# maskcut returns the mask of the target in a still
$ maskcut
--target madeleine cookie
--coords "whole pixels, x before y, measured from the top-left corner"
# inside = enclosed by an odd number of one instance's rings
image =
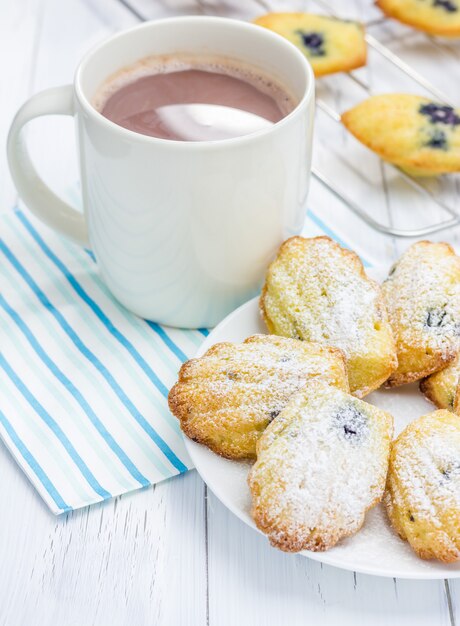
[[[361,261],[355,253],[345,249],[327,237],[305,238],[293,237],[282,244],[276,258],[268,268],[260,302],[261,311],[270,332],[278,335],[311,341],[340,348],[346,357],[351,392],[358,397],[362,397],[379,387],[397,367],[394,341],[388,320],[379,285],[366,276]]]
[[[200,358],[191,360],[184,364],[179,373],[179,379],[170,392],[168,397],[170,410],[180,421],[181,428],[187,436],[207,446],[219,455],[234,459],[255,457],[257,441],[264,429],[281,411],[294,393],[312,377],[318,377],[344,390],[349,390],[344,359],[339,350],[301,341],[266,335],[257,335],[248,338],[242,344],[222,343],[214,345]]]
[[[435,558],[447,562],[457,560],[460,556],[460,418],[447,410],[440,410],[421,417],[410,424],[392,443],[386,493],[384,499],[390,521],[402,539],[407,540],[418,555],[425,559]]]
[[[398,367],[386,383],[390,387],[416,381],[442,369],[455,359],[460,347],[460,258],[456,256],[451,246],[446,243],[433,243],[426,241],[421,241],[411,245],[392,269],[382,288],[397,348]]]
[[[444,369],[422,380],[420,384],[420,389],[424,395],[440,409],[446,409],[454,412],[460,415],[460,395],[458,392],[460,377],[460,358],[458,355],[455,360]]]
[[[364,36],[364,28],[360,23],[307,13],[270,13],[255,19],[254,23],[272,30],[288,39],[302,51],[312,66],[315,76],[320,76],[337,72],[348,71],[366,64],[366,46]]]
[[[360,141],[383,159],[390,162],[416,176],[431,176],[460,171],[460,111],[449,106],[433,102],[420,96],[405,94],[386,94],[371,97],[343,114],[341,119],[346,128]]]
[[[376,5],[388,16],[433,35],[438,35],[448,37],[460,37],[460,5],[459,0],[376,0]]]
[[[362,525],[366,511],[380,501],[384,491],[393,426],[391,415],[319,380],[312,381],[296,394],[266,430],[257,444],[257,460],[250,472],[248,482],[252,498],[252,515],[259,529],[268,535],[271,544],[285,551],[294,552],[302,550],[322,551],[331,548],[341,539],[357,532]]]

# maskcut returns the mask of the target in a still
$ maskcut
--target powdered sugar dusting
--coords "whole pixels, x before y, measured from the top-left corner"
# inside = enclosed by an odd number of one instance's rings
[[[460,349],[460,258],[456,256],[448,245],[442,243],[418,242],[410,247],[393,268],[383,286],[383,290],[392,326],[397,343],[400,369],[404,369],[407,361],[411,360],[415,350],[424,351],[427,357],[439,355],[445,360]]]
[[[362,524],[366,510],[381,498],[384,489],[392,427],[392,420],[390,416],[339,390],[333,389],[318,380],[307,384],[290,402],[286,408],[264,433],[258,445],[258,459],[250,474],[249,483],[252,490],[256,522],[269,534],[271,542],[280,547],[291,550],[328,548],[341,538],[355,532]]]
[[[271,331],[287,337],[295,337],[338,347],[343,351],[349,362],[350,387],[359,397],[381,385],[389,376],[396,366],[395,347],[379,285],[365,275],[361,262],[355,254],[342,248],[327,237],[308,239],[294,237],[283,244],[277,257],[268,270],[265,289],[261,301],[264,315]]]
[[[436,557],[445,560],[452,560],[460,557],[460,419],[447,411],[443,410],[434,412],[417,419],[406,428],[393,445],[386,498],[389,514],[398,532],[407,538],[416,551],[427,557]]]
[[[179,381],[170,394],[172,409],[181,421],[182,428],[191,437],[205,443],[225,456],[236,457],[254,456],[256,441],[267,425],[278,416],[292,395],[312,377],[322,378],[332,385],[348,390],[348,385],[343,355],[337,350],[314,344],[280,337],[259,335],[248,339],[242,344],[216,344],[201,358],[190,361],[181,370]]]
[[[379,293],[378,287],[356,271],[355,261],[343,256],[343,249],[326,238],[318,238],[302,245],[302,254],[297,256],[294,250],[292,257],[280,258],[279,264],[273,266],[269,281],[270,287],[266,297],[271,318],[277,307],[280,318],[285,318],[282,323],[290,323],[291,334],[316,342],[327,342],[342,349],[348,358],[354,352],[365,351],[369,336],[373,331],[373,317],[379,318],[376,303]]]

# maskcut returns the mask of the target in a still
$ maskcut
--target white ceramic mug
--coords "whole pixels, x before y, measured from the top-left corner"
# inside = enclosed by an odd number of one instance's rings
[[[29,99],[18,112],[11,126],[8,142],[9,165],[14,182],[27,206],[51,227],[94,251],[102,276],[115,297],[132,312],[157,322],[184,327],[210,327],[257,291],[267,265],[280,243],[302,229],[309,178],[314,106],[314,77],[308,62],[290,42],[263,28],[239,21],[212,17],[181,17],[146,23],[115,35],[87,54],[77,69],[74,84],[46,90]],[[299,101],[293,112],[271,127],[242,137],[215,141],[193,142],[169,141],[139,134],[118,126],[101,115],[91,104],[96,91],[110,75],[144,57],[178,52],[222,56],[248,63],[280,81]],[[84,214],[79,213],[55,195],[40,179],[28,155],[22,129],[32,118],[53,114],[74,115],[77,126]]]

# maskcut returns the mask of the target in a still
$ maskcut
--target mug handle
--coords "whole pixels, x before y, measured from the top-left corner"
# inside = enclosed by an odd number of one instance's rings
[[[22,129],[29,121],[40,116],[57,114],[73,116],[75,112],[73,90],[72,84],[45,90],[33,96],[19,109],[10,127],[7,144],[7,153],[9,166],[12,178],[20,195],[29,209],[39,217],[46,224],[75,242],[85,247],[89,246],[88,232],[84,215],[58,197],[44,182],[38,174],[31,160]]]

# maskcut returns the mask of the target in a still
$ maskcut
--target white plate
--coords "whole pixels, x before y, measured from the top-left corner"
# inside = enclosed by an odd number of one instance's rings
[[[418,579],[460,578],[460,563],[446,565],[435,561],[424,561],[418,558],[406,542],[402,541],[391,529],[382,506],[378,505],[367,514],[365,523],[359,532],[326,552],[302,551],[303,555],[330,565],[353,571],[382,576]],[[185,438],[187,449],[199,473],[207,485],[226,507],[250,527],[259,532],[250,515],[250,495],[246,480],[250,463],[227,460],[218,456],[204,446]],[[435,409],[418,390],[418,385],[412,384],[393,390],[377,391],[367,396],[365,400],[390,412],[395,417],[395,432],[399,432],[412,420]],[[231,313],[211,332],[200,348],[197,356],[201,356],[212,344],[224,341],[241,342],[250,335],[267,332],[258,310],[258,299],[254,298]],[[367,272],[377,280],[386,275],[384,271],[373,268]]]

